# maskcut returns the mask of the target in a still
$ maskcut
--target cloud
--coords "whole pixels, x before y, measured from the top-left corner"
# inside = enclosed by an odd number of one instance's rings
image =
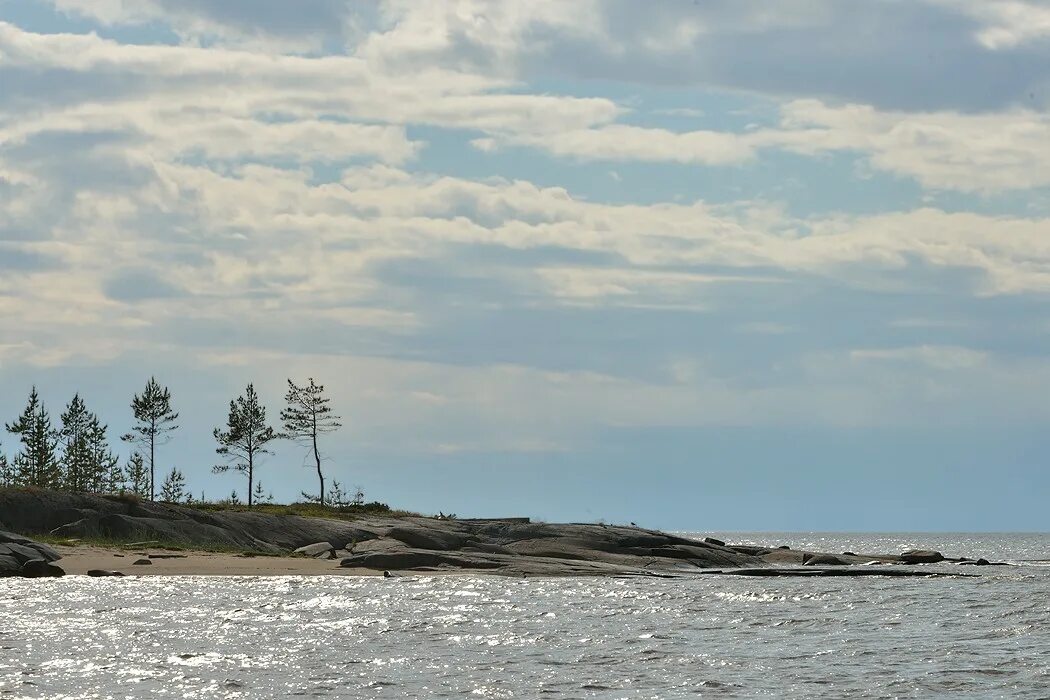
[[[408,70],[439,64],[523,79],[551,78],[656,85],[704,87],[756,92],[787,99],[802,97],[870,104],[880,109],[918,111],[1003,109],[1027,100],[1030,91],[1044,89],[1050,76],[1050,52],[1026,38],[1041,36],[1046,9],[1031,3],[1000,1],[946,2],[899,2],[883,0],[857,4],[834,0],[769,2],[758,0],[686,0],[641,4],[628,0],[557,2],[474,2],[439,3],[385,2],[382,25],[359,44],[359,53]]]
[[[57,10],[72,15],[87,18],[108,26],[146,25],[159,22],[169,26],[183,41],[195,43],[210,42],[287,51],[305,51],[322,49],[326,41],[345,41],[354,35],[355,26],[346,3],[339,0],[301,0],[293,4],[277,0],[125,0],[48,0]]]

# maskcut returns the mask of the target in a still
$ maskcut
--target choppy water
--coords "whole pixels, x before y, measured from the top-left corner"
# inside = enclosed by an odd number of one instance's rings
[[[681,579],[527,579],[445,577],[367,578],[184,578],[0,580],[0,698],[187,697],[487,697],[616,698],[727,697],[1049,697],[1050,689],[1050,566],[980,569],[981,578],[915,579],[757,579],[716,576]],[[778,534],[762,538],[794,545],[821,541],[861,551],[878,541],[894,552],[903,544],[935,544],[949,554],[982,554],[990,558],[1050,559],[1050,536],[952,536],[940,543],[933,537]]]

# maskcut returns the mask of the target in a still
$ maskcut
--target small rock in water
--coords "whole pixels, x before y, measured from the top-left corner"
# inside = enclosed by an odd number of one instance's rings
[[[154,563],[149,559],[139,559],[135,561],[134,560],[133,565],[151,565]]]
[[[901,563],[910,564],[938,563],[944,560],[943,555],[939,552],[931,550],[909,550],[902,553],[899,557]]]
[[[92,569],[87,572],[88,577],[122,577],[126,575],[122,573],[115,571],[104,570],[96,569]]]

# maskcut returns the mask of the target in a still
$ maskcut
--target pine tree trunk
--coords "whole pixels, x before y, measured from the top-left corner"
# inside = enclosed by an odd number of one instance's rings
[[[253,504],[253,457],[250,451],[248,457],[248,507],[251,508]]]
[[[319,499],[321,506],[325,506],[325,500],[324,479],[321,467],[321,462],[317,445],[317,439],[316,432],[314,432],[313,439],[313,448],[320,487],[319,488]]]
[[[155,471],[154,467],[155,461],[155,429],[150,436],[150,500],[151,502],[155,501]]]

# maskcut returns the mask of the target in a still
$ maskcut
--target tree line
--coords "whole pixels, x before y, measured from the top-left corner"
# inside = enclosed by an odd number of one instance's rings
[[[108,442],[108,428],[77,393],[67,405],[56,428],[34,385],[22,414],[4,428],[18,439],[20,448],[10,460],[0,451],[0,486],[23,486],[93,493],[132,493],[151,501],[157,500],[157,452],[178,428],[179,413],[173,409],[170,390],[151,377],[141,394],[135,394],[130,405],[134,421],[133,429],[120,438],[135,447],[123,466]],[[233,470],[246,476],[249,508],[262,494],[261,484],[255,480],[259,457],[270,453],[269,444],[277,439],[293,440],[307,447],[313,459],[319,488],[317,494],[302,493],[303,498],[323,504],[346,497],[336,481],[327,491],[319,440],[325,434],[341,428],[340,417],[334,414],[323,386],[310,379],[302,386],[288,379],[284,406],[280,412],[280,431],[271,426],[253,384],[248,384],[244,393],[230,401],[226,425],[213,429],[217,454],[223,459],[211,469],[217,474]],[[181,471],[172,468],[160,489],[160,500],[173,502],[190,500]]]

